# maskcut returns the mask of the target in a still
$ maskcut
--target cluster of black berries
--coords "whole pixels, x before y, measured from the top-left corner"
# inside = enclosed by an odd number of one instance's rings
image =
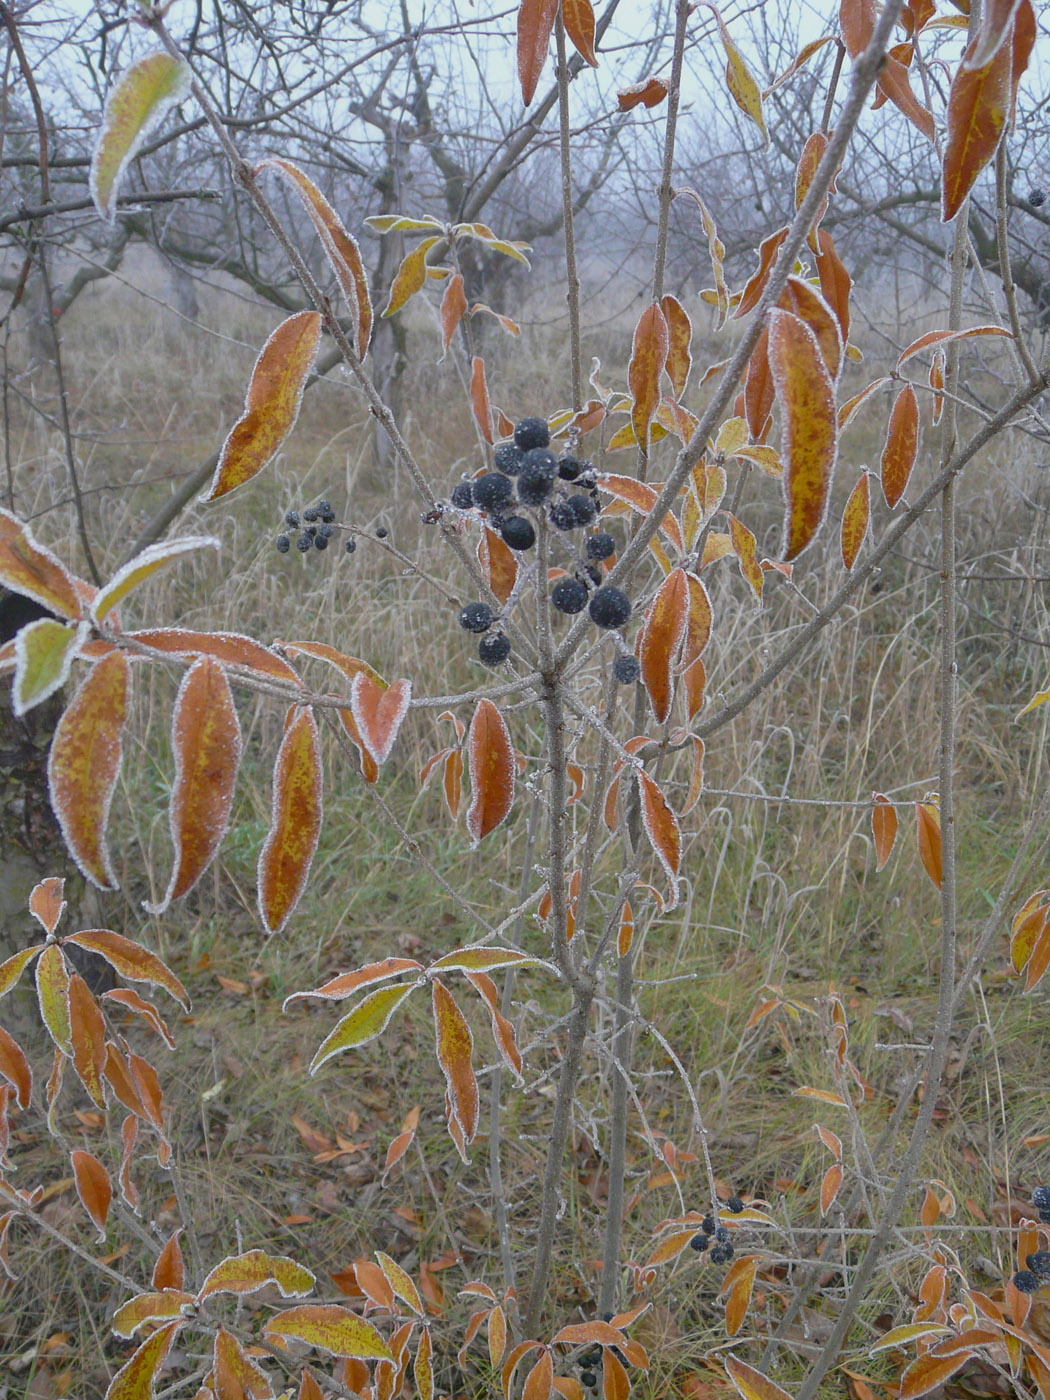
[[[587,1389],[596,1389],[598,1382],[596,1372],[602,1361],[602,1350],[599,1345],[595,1345],[589,1350],[581,1354],[579,1358],[580,1372],[580,1384]]]
[[[459,614],[459,624],[464,630],[476,634],[482,634],[478,647],[478,658],[484,665],[497,666],[509,657],[511,649],[510,642],[502,631],[490,631],[497,616],[485,602],[472,602],[463,607]]]
[[[312,549],[323,551],[327,549],[334,534],[335,511],[328,501],[323,498],[315,505],[303,509],[301,513],[293,508],[287,511],[284,523],[289,531],[297,531],[296,548],[301,553],[306,554]],[[276,536],[275,545],[278,552],[284,554],[290,551],[292,544],[290,533],[282,532]],[[353,553],[357,543],[351,537],[345,544],[346,553]]]
[[[594,466],[567,454],[557,460],[550,450],[550,427],[544,418],[531,417],[521,420],[514,429],[513,441],[500,444],[494,454],[496,470],[457,484],[450,496],[452,506],[460,510],[477,509],[484,513],[510,549],[521,552],[535,547],[536,533],[533,521],[515,508],[545,509],[550,525],[563,533],[586,527],[596,520],[600,507]],[[597,532],[586,539],[583,559],[573,575],[558,579],[551,593],[552,606],[567,615],[576,615],[587,606],[592,621],[601,628],[618,629],[630,619],[631,604],[623,590],[603,585],[600,563],[615,554],[615,539],[606,532]],[[492,620],[483,627],[464,621],[461,613],[461,625],[472,631],[486,631]],[[498,659],[504,660],[510,649],[503,639],[506,650]]]
[[[1037,208],[1042,206],[1046,200],[1046,194],[1041,188],[1035,187],[1029,193],[1027,199],[1028,204],[1032,207]]]
[[[1050,1251],[1041,1250],[1028,1255],[1025,1261],[1026,1267],[1016,1272],[1013,1277],[1014,1286],[1023,1293],[1033,1293],[1050,1282]]]
[[[718,1224],[712,1215],[708,1214],[702,1219],[700,1230],[690,1241],[690,1246],[699,1253],[704,1253],[710,1247],[709,1257],[712,1263],[719,1265],[730,1263],[734,1256],[735,1250],[728,1228]],[[725,1203],[726,1209],[734,1214],[740,1214],[745,1208],[741,1198],[733,1196]]]

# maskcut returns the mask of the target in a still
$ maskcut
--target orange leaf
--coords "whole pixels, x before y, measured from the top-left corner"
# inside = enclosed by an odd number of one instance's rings
[[[388,1147],[385,1160],[382,1181],[384,1185],[390,1172],[409,1148],[414,1139],[419,1119],[419,1106],[412,1109],[403,1122],[401,1131],[391,1142]]]
[[[522,1058],[517,1046],[512,1023],[503,1016],[499,1008],[499,1000],[494,982],[486,973],[465,971],[465,976],[478,992],[489,1011],[492,1031],[502,1058],[520,1083],[521,1079]]]
[[[745,286],[734,314],[734,318],[739,318],[747,314],[757,303],[761,296],[777,258],[778,252],[788,233],[788,227],[784,227],[770,235],[761,242],[759,249],[759,267]]]
[[[963,61],[968,68],[979,69],[988,64],[1006,40],[1011,39],[1014,18],[1023,0],[984,0],[981,11],[980,26],[975,40]]]
[[[500,712],[490,700],[482,699],[476,707],[469,730],[467,744],[471,791],[471,803],[466,815],[467,830],[476,845],[506,819],[512,807],[514,791],[514,756],[508,728]]]
[[[795,208],[799,208],[804,200],[828,143],[827,135],[819,130],[810,135],[805,144],[797,165],[795,184]],[[827,210],[828,199],[826,194],[812,226],[809,238],[811,245],[815,244],[815,231]]]
[[[677,818],[657,784],[646,772],[640,771],[638,775],[643,825],[647,836],[666,874],[671,892],[671,902],[666,908],[672,908],[677,901],[677,874],[680,862],[681,846],[681,835]]]
[[[576,49],[587,64],[593,67],[599,67],[594,48],[594,43],[596,27],[594,11],[590,0],[562,0],[562,15],[566,33]]]
[[[108,930],[87,930],[68,936],[63,942],[75,944],[99,954],[125,979],[161,986],[188,1011],[190,1007],[189,996],[184,986],[160,958],[124,936]]]
[[[882,486],[887,503],[892,510],[903,495],[916,460],[919,442],[919,422],[917,398],[911,384],[906,384],[896,398],[891,413],[881,463]]]
[[[517,64],[524,105],[528,106],[533,99],[547,56],[550,37],[557,9],[557,0],[521,0],[517,16]]]
[[[467,309],[467,301],[464,290],[464,280],[461,274],[457,273],[450,278],[443,295],[440,310],[440,318],[442,333],[443,352],[447,352],[455,331]]]
[[[838,321],[834,313],[821,294],[803,279],[792,275],[788,279],[777,303],[778,307],[790,312],[806,323],[816,336],[824,361],[833,380],[838,378],[843,350],[842,338]]]
[[[620,111],[628,111],[639,105],[643,105],[647,108],[652,108],[658,105],[667,97],[668,87],[660,78],[651,77],[643,81],[618,91],[617,100]]]
[[[304,889],[320,833],[322,813],[320,752],[316,722],[311,711],[292,707],[275,764],[270,828],[259,857],[257,878],[260,913],[268,933],[277,933],[284,927]]]
[[[0,1025],[0,1075],[11,1083],[15,1089],[18,1103],[23,1110],[28,1108],[31,1100],[32,1084],[32,1070],[22,1049],[10,1034]]]
[[[118,1308],[111,1319],[110,1326],[115,1335],[126,1339],[131,1338],[148,1323],[169,1320],[180,1317],[184,1305],[194,1301],[194,1295],[184,1292],[179,1288],[173,1287],[139,1294]]]
[[[185,673],[174,705],[172,739],[176,767],[170,810],[170,823],[174,855],[172,874],[165,894],[157,904],[143,903],[148,913],[158,914],[192,889],[213,859],[228,829],[241,748],[241,733],[232,695],[223,667],[212,657],[201,657]]]
[[[732,1282],[726,1302],[726,1330],[729,1336],[736,1336],[745,1320],[752,1296],[759,1260],[756,1255],[737,1261],[733,1268],[738,1271]]]
[[[510,549],[500,535],[486,525],[483,529],[477,550],[479,562],[487,584],[501,603],[506,603],[512,592],[518,573],[518,561],[514,551]]]
[[[817,231],[817,242],[816,267],[822,295],[837,317],[844,345],[848,342],[850,323],[850,294],[852,286],[852,278],[839,257],[831,234],[822,228]]]
[[[76,581],[57,557],[36,542],[28,528],[7,510],[0,509],[0,583],[18,594],[32,599],[51,611],[68,618],[78,618],[81,612],[81,600]]]
[[[788,1393],[761,1372],[730,1355],[726,1357],[723,1363],[732,1382],[744,1400],[792,1400]]]
[[[869,476],[867,470],[863,470],[849,497],[843,514],[841,530],[841,554],[846,571],[851,571],[855,563],[862,544],[868,532],[870,517],[870,495]]]
[[[877,870],[882,871],[892,852],[898,829],[898,820],[895,808],[888,798],[882,794],[876,792],[873,796],[872,829],[877,859]]]
[[[473,413],[484,441],[490,445],[494,442],[492,422],[492,415],[487,386],[484,363],[482,357],[474,356],[472,363],[470,394]],[[524,4],[530,0],[523,0]]]
[[[629,901],[625,901],[620,921],[617,944],[618,957],[625,957],[630,950],[633,940],[634,925],[633,912]],[[695,743],[703,743],[696,739]]]
[[[1000,326],[992,325],[982,325],[960,330],[938,330],[925,333],[906,347],[901,353],[897,362],[898,372],[906,362],[920,352],[932,345],[942,346],[947,343],[963,339],[987,336],[1010,336],[1010,332]]]
[[[726,512],[730,528],[730,540],[737,559],[741,575],[755,593],[757,600],[761,602],[763,591],[764,577],[762,569],[757,560],[755,535],[731,513]]]
[[[151,1281],[154,1288],[159,1290],[170,1289],[180,1290],[184,1287],[185,1277],[184,1263],[179,1241],[181,1227],[170,1236],[159,1255],[152,1271]]]
[[[550,1400],[553,1387],[553,1364],[551,1354],[547,1347],[541,1349],[539,1358],[530,1370],[525,1380],[522,1393],[522,1400]]]
[[[967,65],[978,41],[976,38],[968,47],[957,69],[949,92],[946,117],[947,126],[942,181],[942,218],[945,223],[955,216],[980,173],[993,158],[1007,122],[1011,101],[1012,47],[1004,44],[985,66],[975,69]]]
[[[127,634],[130,640],[153,649],[181,656],[212,656],[226,667],[240,668],[302,686],[302,681],[289,663],[266,647],[246,636],[228,632],[202,633],[184,629],[167,628],[131,632]]]
[[[57,726],[47,762],[52,806],[68,847],[82,873],[101,889],[116,889],[118,884],[106,842],[106,827],[121,760],[121,735],[127,707],[129,667],[124,654],[114,651],[95,664],[78,689]]]
[[[935,427],[939,423],[943,412],[944,400],[943,393],[939,392],[944,389],[946,360],[943,351],[936,351],[930,366],[928,380],[930,387],[934,390],[932,422]]]
[[[916,806],[918,847],[922,862],[931,879],[940,890],[942,883],[942,842],[939,809],[934,802],[918,802]]]
[[[935,137],[935,124],[931,113],[916,97],[911,87],[907,66],[892,51],[884,56],[877,81],[880,93],[888,97],[931,143]]]
[[[363,671],[354,676],[351,687],[351,711],[362,743],[377,765],[381,766],[388,757],[408,710],[411,697],[411,682],[403,678],[382,689],[368,674]]]
[[[941,1385],[971,1360],[972,1352],[963,1351],[955,1356],[939,1357],[928,1353],[921,1355],[901,1372],[899,1396],[901,1400],[915,1400]]]
[[[395,275],[391,286],[387,304],[382,313],[384,319],[396,314],[408,301],[422,289],[426,282],[428,271],[426,260],[427,255],[434,246],[441,241],[441,235],[434,235],[421,240],[419,244],[404,257]]]
[[[53,933],[66,907],[66,903],[63,898],[64,888],[64,879],[56,877],[48,877],[36,885],[30,894],[29,903],[30,911],[38,920],[49,934]]]
[[[1042,927],[1037,935],[1027,962],[1024,992],[1028,994],[1039,984],[1050,965],[1050,920],[1043,923]]]
[[[680,399],[686,388],[691,367],[691,350],[692,326],[687,311],[676,298],[668,294],[662,297],[660,304],[668,330],[668,353],[665,367],[672,384],[675,400]]]
[[[73,1063],[77,1074],[89,1095],[98,1107],[103,1108],[105,1103],[102,1087],[102,1072],[106,1062],[105,1025],[103,1015],[87,985],[77,973],[69,978],[68,992],[70,1029]]]
[[[478,1122],[478,1087],[471,1063],[472,1037],[466,1021],[451,995],[439,979],[434,978],[432,984],[437,1056],[443,1072],[456,1117],[463,1131],[465,1142],[470,1143],[476,1134]]]
[[[256,169],[273,168],[283,175],[297,191],[313,224],[357,326],[356,347],[359,358],[363,359],[368,349],[372,326],[372,309],[367,280],[358,244],[347,231],[327,200],[308,177],[298,167],[283,158],[272,157],[262,160]]]
[[[672,668],[686,630],[689,601],[689,589],[685,572],[680,568],[672,571],[661,586],[645,618],[639,648],[642,678],[648,692],[656,721],[661,724],[665,723],[670,713],[673,696]]]
[[[768,355],[769,332],[767,326],[763,330],[748,362],[744,391],[744,412],[750,435],[755,442],[762,442],[769,428],[775,395],[775,389],[769,366]]]
[[[292,429],[298,416],[306,380],[314,364],[321,335],[321,316],[315,311],[304,311],[291,316],[275,329],[264,346],[254,366],[245,401],[245,410],[224,442],[211,484],[200,500],[204,502],[219,498],[250,481],[273,458]]]
[[[820,1199],[821,1214],[826,1216],[833,1204],[841,1186],[844,1174],[844,1169],[841,1163],[834,1163],[825,1173],[821,1184]]]
[[[631,358],[628,370],[628,379],[632,400],[632,424],[636,438],[643,451],[648,454],[651,424],[660,401],[660,377],[669,352],[669,335],[667,322],[660,304],[654,302],[643,311],[635,328]]]
[[[239,1341],[220,1324],[215,1336],[213,1351],[213,1369],[216,1396],[225,1397],[242,1397],[246,1400],[266,1400],[274,1394],[266,1376],[249,1358]]]
[[[769,314],[769,364],[782,414],[782,452],[786,501],[783,557],[786,562],[795,559],[812,541],[826,517],[832,475],[837,453],[837,420],[832,382],[813,331],[799,317],[775,308]]]
[[[100,1240],[105,1238],[105,1228],[112,1197],[112,1189],[107,1172],[101,1162],[89,1152],[75,1148],[71,1153],[71,1158],[78,1197],[98,1231]]]
[[[366,965],[352,973],[341,974],[314,990],[293,993],[286,997],[281,1009],[285,1011],[292,1002],[309,997],[319,997],[330,1000],[343,1000],[361,987],[397,976],[406,971],[422,970],[423,965],[415,959],[392,957]]]
[[[627,1400],[630,1393],[630,1380],[626,1369],[613,1350],[605,1349],[603,1353],[603,1375],[602,1390],[603,1400]]]
[[[759,127],[764,139],[768,144],[768,138],[764,121],[761,90],[736,44],[732,39],[718,9],[711,3],[719,30],[727,60],[725,70],[726,82],[729,92],[738,108]]]
[[[413,1364],[413,1378],[420,1400],[433,1400],[434,1388],[433,1350],[430,1329],[424,1326],[421,1331]]]
[[[704,766],[705,742],[694,735],[689,736],[692,752],[692,764],[690,784],[686,799],[681,811],[682,816],[686,815],[696,804],[702,794],[704,782]]]

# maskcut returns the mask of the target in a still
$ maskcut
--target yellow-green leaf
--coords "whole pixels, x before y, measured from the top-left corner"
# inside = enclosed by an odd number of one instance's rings
[[[12,702],[15,714],[19,717],[62,687],[67,680],[71,664],[88,634],[90,625],[85,622],[71,627],[52,619],[43,618],[21,628],[15,639],[16,666],[12,689]]]
[[[94,619],[99,622],[132,590],[164,566],[185,554],[204,548],[221,549],[221,542],[214,537],[203,536],[178,539],[149,546],[116,573],[107,585],[100,589],[93,602],[91,611]]]
[[[727,1356],[724,1361],[726,1371],[734,1385],[744,1400],[791,1400],[789,1393],[760,1372],[733,1356]]]
[[[152,1400],[156,1376],[182,1323],[180,1318],[157,1330],[143,1343],[124,1366],[117,1372],[106,1391],[105,1400]]]
[[[387,305],[382,313],[383,318],[390,317],[403,308],[410,298],[420,291],[426,282],[426,254],[442,239],[438,236],[432,236],[424,239],[404,257],[393,280]]]
[[[119,186],[127,166],[146,138],[172,107],[182,101],[189,91],[191,76],[186,63],[163,52],[158,52],[136,62],[124,72],[109,94],[105,106],[99,140],[93,155],[90,172],[90,189],[96,207],[103,218],[112,221],[115,216]]]
[[[363,1360],[393,1360],[389,1347],[375,1328],[348,1309],[335,1305],[303,1305],[279,1313],[266,1324],[263,1335],[274,1335],[307,1344],[341,1357],[353,1357]]]
[[[738,108],[757,125],[763,136],[764,141],[768,144],[768,137],[764,121],[761,90],[739,50],[731,37],[719,11],[711,4],[719,27],[720,35],[726,55],[726,81],[729,92]]]
[[[249,1294],[269,1285],[275,1285],[283,1297],[306,1296],[315,1285],[315,1277],[310,1271],[288,1256],[272,1256],[257,1248],[245,1253],[225,1259],[211,1271],[201,1288],[198,1296],[202,1299],[214,1293],[228,1292],[240,1295]]]
[[[329,1059],[342,1052],[365,1044],[382,1034],[397,1009],[416,987],[416,982],[377,989],[361,1000],[337,1025],[321,1044],[310,1065],[310,1073],[314,1074]]]

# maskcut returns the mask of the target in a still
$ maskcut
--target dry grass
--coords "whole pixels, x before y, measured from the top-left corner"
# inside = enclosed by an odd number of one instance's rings
[[[849,1137],[833,1110],[792,1096],[794,1087],[831,1083],[821,1017],[744,1024],[768,983],[821,1010],[830,984],[844,997],[856,1063],[873,1089],[855,1124],[877,1138],[915,1056],[892,1043],[923,1043],[931,1032],[937,957],[938,898],[919,865],[906,804],[900,849],[877,880],[866,807],[843,805],[882,789],[907,804],[933,785],[937,764],[937,549],[931,521],[825,634],[821,645],[708,746],[707,794],[687,821],[685,903],[666,918],[639,911],[639,1007],[679,1052],[705,1110],[716,1173],[739,1194],[764,1198],[789,1228],[774,1244],[788,1258],[809,1252],[818,1222],[815,1192],[827,1159],[811,1127],[818,1120]],[[445,1135],[427,1009],[413,1006],[378,1044],[309,1078],[303,1066],[333,1022],[332,1009],[279,1011],[283,996],[364,961],[403,951],[427,959],[477,934],[388,829],[337,749],[327,757],[325,828],[310,887],[286,935],[264,940],[254,910],[254,867],[269,815],[269,768],[282,717],[269,701],[247,698],[240,709],[247,750],[233,829],[215,876],[162,921],[140,912],[167,877],[168,721],[175,677],[142,672],[114,822],[127,898],[106,902],[105,919],[167,955],[194,993],[194,1014],[179,1025],[177,1053],[158,1053],[200,1248],[207,1259],[260,1244],[305,1258],[321,1277],[380,1247],[413,1270],[435,1260],[449,1310],[465,1277],[499,1278],[482,1145],[466,1171]],[[428,573],[446,572],[436,533],[422,526],[406,480],[374,466],[361,397],[338,378],[313,390],[293,440],[261,480],[221,505],[187,510],[179,533],[213,532],[224,544],[141,589],[123,618],[332,642],[433,695],[478,683],[450,610],[372,541],[353,556],[277,557],[271,543],[286,508],[326,494],[356,527],[389,526],[392,542]],[[110,285],[85,294],[65,329],[81,466],[105,573],[175,482],[212,451],[237,410],[254,354],[274,316],[216,291],[197,330],[126,289]],[[1003,940],[960,1024],[924,1172],[953,1189],[960,1205],[947,1240],[983,1287],[994,1288],[1010,1264],[1002,1201],[1041,1179],[1038,1137],[1047,1122],[1047,1020],[1041,995],[1023,1000],[1007,970]],[[999,887],[1040,773],[1047,710],[1014,725],[1016,710],[1046,678],[1044,585],[967,579],[962,586],[959,806],[963,952]],[[8,1288],[0,1344],[8,1395],[98,1394],[123,1352],[105,1332],[116,1294],[24,1228],[12,1245],[23,1280]],[[834,530],[788,585],[772,574],[759,611],[729,560],[711,570],[717,625],[708,658],[709,706],[750,678],[842,581]],[[425,711],[412,716],[382,790],[434,864],[486,916],[497,916],[518,890],[525,815],[476,853],[448,822],[437,792],[416,793],[415,772],[446,734]],[[522,1281],[526,1278],[564,998],[534,975],[518,982],[515,1013],[528,1064],[525,1092],[507,1092],[503,1128],[505,1190]],[[1049,493],[1021,443],[1007,439],[964,485],[960,554],[967,574],[1050,573],[1044,539]],[[610,1012],[601,1009],[581,1090],[553,1291],[560,1318],[592,1312],[603,1215]],[[638,1393],[668,1397],[688,1374],[714,1384],[702,1357],[724,1338],[715,1274],[688,1255],[655,1286],[649,1332],[655,1368]],[[423,363],[406,386],[407,436],[443,488],[477,459],[451,367],[433,368],[437,338],[421,329]],[[20,411],[12,424],[19,508],[66,558],[78,561],[58,437],[47,421]],[[686,1166],[680,1184],[653,1182],[653,1156],[637,1113],[632,1117],[627,1253],[645,1259],[657,1221],[703,1200],[700,1165]],[[563,404],[558,346],[537,332],[530,344],[494,347],[490,371],[495,396],[513,414]],[[650,1131],[695,1152],[688,1102],[658,1042],[638,1038],[636,1088]],[[917,1181],[913,1214],[865,1326],[882,1310],[903,1322],[926,1255],[915,1222],[923,1191]],[[65,1164],[30,1114],[16,1152],[23,1180],[61,1180]],[[414,1103],[422,1104],[420,1142],[384,1190],[377,1183],[386,1146]],[[754,481],[741,512],[773,555],[780,525],[774,490]],[[456,1343],[441,1341],[440,1384],[446,1394],[481,1395],[492,1382],[480,1359],[465,1378],[453,1365]],[[846,441],[847,462],[878,461],[880,409],[870,408]],[[342,1132],[355,1150],[330,1162],[314,1162],[292,1115],[329,1137]],[[90,1243],[67,1188],[47,1208],[91,1250],[117,1250],[126,1238],[116,1226],[104,1247]],[[169,1230],[177,1218],[165,1179],[141,1168],[146,1211]],[[755,1307],[760,1326],[775,1326],[787,1285],[772,1268]],[[99,1149],[100,1131],[72,1117],[72,1095],[61,1118],[69,1139]],[[839,1295],[842,1277],[832,1269],[810,1307],[813,1327]],[[515,740],[532,761],[539,750],[536,718],[514,715]],[[135,1240],[116,1265],[145,1284],[146,1255]],[[475,1021],[479,1062],[494,1060],[488,1027]],[[807,1344],[799,1331],[780,1379],[788,1381]],[[50,1357],[11,1364],[59,1332]],[[600,867],[608,889],[620,856],[610,844]],[[664,773],[673,795],[689,781],[684,766]],[[525,946],[543,951],[536,926],[525,925]],[[878,1166],[888,1171],[901,1143],[891,1142]],[[139,280],[154,295],[164,289],[146,269]],[[39,1065],[44,1041],[26,1032]]]

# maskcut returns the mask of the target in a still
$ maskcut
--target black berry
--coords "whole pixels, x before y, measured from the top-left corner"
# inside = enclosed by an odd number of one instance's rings
[[[570,455],[566,455],[559,460],[558,467],[558,475],[562,480],[575,481],[583,471],[583,465],[575,458]]]
[[[602,561],[612,556],[616,550],[616,542],[613,536],[607,532],[600,532],[588,537],[585,543],[585,550],[588,557],[595,560]]]
[[[706,1234],[699,1232],[690,1239],[690,1247],[698,1252],[704,1252],[708,1247],[709,1243],[709,1239]]]
[[[611,1323],[615,1314],[611,1311],[607,1311],[603,1313],[602,1317],[605,1322]]]
[[[561,501],[554,504],[550,510],[549,516],[551,524],[557,529],[563,531],[569,531],[577,528],[577,521],[570,501]]]
[[[1045,203],[1046,197],[1044,191],[1038,188],[1033,188],[1029,193],[1027,199],[1029,205],[1036,208],[1041,206]]]
[[[285,522],[288,527],[294,529],[298,529],[301,523],[299,512],[290,509],[286,514],[285,518]]]
[[[378,526],[375,530],[375,537],[378,539],[384,539],[388,537],[389,531],[387,527],[383,526]]]
[[[1028,1255],[1025,1262],[1027,1269],[1034,1273],[1041,1281],[1050,1279],[1050,1251],[1041,1250]]]
[[[316,522],[319,518],[319,511],[314,507],[309,507],[303,511],[302,516],[303,520],[311,523]]]
[[[597,513],[596,507],[589,496],[578,493],[569,497],[567,504],[571,509],[574,515],[576,525],[581,527],[591,523],[594,519]]]
[[[714,1239],[722,1244],[728,1241],[730,1237],[728,1229],[722,1225],[717,1225],[714,1234]]]
[[[552,605],[558,610],[567,614],[577,614],[583,609],[587,602],[588,592],[586,585],[574,578],[565,577],[558,580],[552,589],[551,598]]]
[[[304,534],[312,540],[313,538],[317,536],[319,530],[319,526],[315,524],[309,524],[304,529]]]
[[[472,602],[464,606],[459,614],[459,625],[466,630],[473,633],[481,633],[486,631],[494,620],[495,615],[490,607],[484,602]]]
[[[734,1246],[730,1241],[716,1243],[712,1248],[710,1254],[711,1262],[718,1265],[728,1263],[734,1256]]]
[[[300,553],[304,553],[309,552],[313,545],[313,539],[309,534],[303,533],[298,538],[296,542],[296,546]]]
[[[317,502],[316,509],[321,520],[326,523],[331,523],[335,518],[335,512],[333,506],[325,499],[323,498]]]
[[[716,1222],[712,1216],[709,1214],[703,1217],[701,1224],[701,1229],[703,1233],[709,1236],[714,1235],[716,1230]]]
[[[526,453],[517,480],[517,489],[519,498],[525,505],[539,505],[550,495],[556,475],[556,464],[552,455],[543,448],[536,448]]]
[[[1040,1211],[1050,1209],[1050,1188],[1045,1185],[1037,1185],[1032,1192],[1032,1204]]]
[[[631,604],[626,594],[614,586],[607,585],[598,589],[591,598],[589,608],[591,619],[599,627],[610,629],[622,627],[631,616]]]
[[[329,541],[329,537],[319,532],[314,538],[313,541],[315,548],[322,551],[328,548]]]
[[[457,510],[469,510],[474,503],[472,482],[464,480],[457,483],[450,494],[450,502]]]
[[[355,538],[351,537],[346,540],[344,547],[346,553],[351,554],[355,552],[357,547],[357,543]]]
[[[600,570],[593,564],[586,564],[582,569],[576,572],[578,577],[584,576],[591,581],[596,588],[600,586],[602,582],[602,575]]]
[[[1039,1210],[1039,1220],[1043,1223],[1050,1223],[1050,1210]]]
[[[740,1214],[744,1209],[744,1203],[739,1197],[733,1196],[728,1199],[726,1206],[729,1211],[734,1214]]]
[[[473,496],[475,504],[491,513],[498,512],[510,503],[513,495],[513,485],[507,476],[498,472],[491,472],[479,477],[473,484]]]
[[[497,469],[509,476],[517,475],[521,470],[523,455],[521,448],[512,442],[506,442],[496,447],[494,454],[494,462]]]
[[[537,417],[528,417],[518,422],[514,430],[514,442],[523,451],[528,451],[535,448],[546,448],[550,441],[550,433],[548,424],[545,419]]]
[[[614,662],[613,667],[613,674],[615,679],[619,684],[626,685],[635,683],[640,675],[640,663],[635,656],[618,656]]]
[[[479,643],[478,652],[479,660],[484,664],[490,666],[497,666],[506,660],[510,654],[511,645],[505,634],[497,632],[483,636]]]
[[[275,544],[277,551],[282,554],[289,552],[291,546],[290,537],[286,534],[281,534],[276,537]]]
[[[535,529],[530,521],[523,516],[513,515],[503,519],[500,528],[500,532],[504,541],[511,549],[519,551],[531,549],[536,541]]]
[[[329,523],[324,523],[319,528],[318,533],[318,537],[328,540],[332,538],[334,531],[333,526]]]
[[[1015,1287],[1022,1293],[1033,1293],[1039,1289],[1040,1282],[1036,1274],[1027,1269],[1023,1269],[1016,1272],[1013,1276],[1012,1281]]]
[[[594,1388],[597,1384],[597,1377],[593,1372],[587,1371],[582,1371],[580,1377],[581,1385],[588,1388]]]

